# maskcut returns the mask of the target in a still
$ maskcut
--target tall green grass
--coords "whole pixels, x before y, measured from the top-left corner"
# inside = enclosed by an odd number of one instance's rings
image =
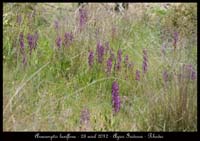
[[[47,12],[36,14],[35,22],[31,22],[26,17],[29,13],[22,9],[21,14],[24,19],[23,24],[19,26],[15,22],[16,16],[6,3],[4,6],[4,14],[11,12],[11,25],[4,24],[3,39],[3,128],[4,131],[77,131],[82,130],[80,122],[81,111],[86,106],[90,112],[90,127],[86,130],[93,131],[197,131],[197,85],[196,81],[188,80],[181,80],[176,76],[180,71],[182,64],[193,64],[196,68],[197,62],[197,56],[196,43],[187,43],[186,48],[182,48],[180,42],[178,50],[174,51],[172,44],[166,37],[167,47],[165,56],[162,55],[161,48],[163,42],[160,37],[162,26],[151,25],[147,24],[149,21],[133,19],[128,13],[121,15],[105,13],[104,9],[91,9],[88,12],[90,17],[84,30],[80,33],[75,31],[78,26],[76,21],[77,13],[66,11],[62,12],[52,11],[51,15]],[[121,48],[123,53],[122,61],[123,63],[125,55],[129,55],[129,60],[135,63],[132,70],[125,68],[124,62],[120,71],[114,72],[112,69],[112,75],[108,76],[105,71],[106,67],[106,61],[110,55],[105,55],[103,64],[98,64],[96,60],[96,54],[93,68],[89,68],[88,61],[88,51],[92,50],[96,53],[96,44],[95,33],[97,27],[100,31],[98,39],[104,43],[108,41],[116,56],[118,48]],[[26,35],[38,30],[39,38],[37,48],[31,55],[27,54],[28,58],[28,62],[27,67],[23,65],[19,49],[20,47],[18,42],[20,31]],[[53,25],[55,19],[59,19],[60,28],[58,32],[63,36],[64,32],[68,32],[72,31],[75,35],[73,43],[69,48],[62,48],[58,50],[55,43],[56,36],[56,32]],[[121,108],[119,113],[115,116],[112,114],[111,91],[112,84],[114,80],[118,80],[121,102]],[[148,72],[142,75],[143,48],[147,48],[148,62]],[[164,68],[170,73],[170,79],[165,86],[162,76]],[[141,70],[141,81],[135,81],[135,73],[136,69]],[[114,39],[111,36],[113,22],[116,25],[117,33]],[[93,13],[100,15],[95,22]],[[45,4],[39,4],[36,10],[39,10]],[[28,53],[28,45],[25,41],[25,47]],[[126,15],[128,17],[128,21],[123,19]],[[40,19],[46,19],[47,23],[44,22]],[[74,6],[72,11],[76,10]]]

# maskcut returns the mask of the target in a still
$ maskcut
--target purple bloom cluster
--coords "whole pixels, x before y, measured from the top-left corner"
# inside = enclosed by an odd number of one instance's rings
[[[31,54],[33,47],[34,41],[32,40],[34,40],[32,35],[30,34],[28,34],[27,38],[30,49],[30,54]]]
[[[129,64],[128,59],[129,61],[128,55],[126,55],[124,61],[125,65],[128,66]]]
[[[169,77],[168,72],[165,70],[163,73],[163,79],[165,83],[168,81]]]
[[[174,38],[173,36],[174,41],[173,44],[176,49],[178,38],[178,32],[174,32]]]
[[[58,48],[61,48],[62,44],[62,40],[60,36],[58,36],[56,40],[56,44]]]
[[[71,44],[73,40],[73,36],[72,32],[66,32],[64,38],[64,43],[65,47],[69,47]]]
[[[30,49],[30,56],[32,52],[32,49],[36,49],[37,42],[38,38],[38,34],[36,31],[34,35],[32,35],[29,33],[27,37],[28,42]]]
[[[80,124],[83,125],[84,125],[88,126],[90,121],[90,116],[89,109],[88,108],[84,108],[81,112],[80,120]]]
[[[136,80],[140,80],[140,71],[138,70],[136,70]]]
[[[114,111],[113,109],[114,113],[115,113],[119,112],[120,108],[120,103],[119,88],[118,84],[115,80],[112,85],[112,103],[113,107]]]
[[[143,53],[143,73],[146,73],[147,71],[147,65],[148,67],[147,63],[148,59],[147,61],[147,52],[144,48]]]
[[[120,69],[121,65],[122,57],[122,53],[121,49],[118,50],[117,63],[115,65],[115,69],[118,70]]]
[[[97,49],[96,52],[97,50],[98,62],[101,63],[103,62],[104,48],[103,46],[99,41],[97,45]]]
[[[182,75],[186,76],[184,77],[192,80],[195,80],[197,76],[195,75],[197,75],[195,70],[194,69],[191,64],[185,64],[187,65],[183,65],[183,72],[184,74]]]
[[[108,58],[107,63],[107,74],[110,74],[111,73],[112,65],[112,58],[110,58],[112,57]]]
[[[20,48],[21,53],[23,58],[22,63],[25,65],[27,62],[25,51],[24,42],[24,36],[22,32],[21,32],[19,36]]]
[[[121,63],[122,59],[122,52],[120,48],[118,51],[118,62]]]
[[[91,68],[94,62],[94,55],[93,51],[90,51],[89,54],[88,59],[88,63]]]
[[[110,50],[110,57],[112,61],[115,59],[115,56],[112,50]]]
[[[54,27],[56,31],[57,31],[59,27],[59,23],[56,19],[54,22]]]
[[[133,68],[134,67],[134,63],[132,62],[130,63],[128,63],[128,68]]]
[[[21,32],[19,36],[19,40],[21,49],[24,49],[24,36],[22,32]]]
[[[81,31],[85,25],[87,21],[87,13],[86,9],[82,8],[80,8],[79,11],[79,24]]]

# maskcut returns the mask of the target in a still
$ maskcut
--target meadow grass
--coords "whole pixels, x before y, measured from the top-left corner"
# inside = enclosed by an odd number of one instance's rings
[[[183,64],[192,64],[196,71],[197,61],[197,45],[195,42],[191,43],[186,42],[185,47],[181,47],[181,38],[178,42],[178,47],[174,51],[172,35],[163,41],[161,37],[162,26],[157,23],[151,25],[149,20],[131,18],[133,15],[127,12],[123,15],[115,13],[106,13],[104,8],[88,9],[88,18],[85,26],[81,32],[78,29],[78,13],[75,6],[70,7],[73,10],[57,10],[49,9],[43,4],[38,4],[36,10],[39,14],[35,16],[33,21],[27,18],[28,13],[23,8],[21,14],[24,20],[20,25],[14,22],[16,17],[12,14],[11,26],[4,23],[3,40],[3,131],[78,131],[82,130],[95,131],[197,131],[197,81],[180,77],[177,75],[185,72],[182,69]],[[106,72],[106,62],[110,55],[108,52],[104,55],[102,64],[97,61],[96,47],[99,40],[104,45],[107,41],[115,54],[115,58],[112,64],[112,71],[109,76]],[[121,104],[120,110],[117,114],[113,114],[112,99],[112,84],[114,80],[118,81]],[[64,32],[72,32],[74,37],[72,44],[68,47],[64,47],[58,48],[55,41],[58,35],[64,37]],[[38,31],[39,36],[36,49],[29,56],[29,49],[26,34]],[[24,35],[25,50],[27,54],[27,65],[22,64],[22,56],[20,52],[19,35],[22,31]],[[89,126],[85,129],[80,123],[81,111],[87,107],[90,114]],[[118,49],[122,49],[122,60],[120,70],[114,70],[114,63],[117,59],[117,53]],[[147,49],[148,67],[147,73],[143,74],[142,68],[143,58],[143,49]],[[91,49],[94,53],[94,63],[91,68],[88,63],[88,56]],[[132,68],[128,68],[124,63],[124,59],[127,54],[129,56],[129,60],[135,64]],[[166,83],[163,79],[163,70],[167,70],[169,77]],[[166,51],[165,55],[160,51],[164,41],[167,45]],[[11,12],[8,5],[4,4],[4,14]],[[136,80],[136,70],[140,70],[140,81]],[[54,27],[54,20],[58,20],[59,26],[57,30]],[[116,32],[112,37],[112,28],[116,27]],[[41,8],[46,12],[41,12]]]

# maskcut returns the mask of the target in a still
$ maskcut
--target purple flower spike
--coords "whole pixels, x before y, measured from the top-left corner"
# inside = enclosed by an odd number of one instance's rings
[[[127,67],[129,63],[128,64],[129,57],[128,59],[128,55],[126,55],[125,58],[124,62]]]
[[[20,48],[21,53],[23,58],[22,62],[25,66],[27,64],[27,60],[24,46],[24,36],[22,32],[21,32],[19,36]]]
[[[178,38],[178,32],[174,32],[174,38],[173,36],[174,40],[174,43],[173,44],[176,49]]]
[[[30,34],[28,34],[27,38],[30,49],[30,56],[32,52],[32,50],[34,47],[34,37]]]
[[[87,13],[86,9],[82,8],[80,8],[79,11],[79,22],[80,30],[82,30],[85,25],[87,21]]]
[[[133,63],[128,63],[128,68],[132,68],[133,70],[134,66],[134,63],[132,62]]]
[[[115,70],[119,70],[121,67],[122,56],[122,52],[120,48],[118,51],[117,62],[115,65]]]
[[[120,100],[119,91],[119,87],[116,81],[114,81],[112,85],[112,104],[114,111],[113,109],[114,113],[114,114],[118,113],[120,109]]]
[[[94,62],[94,55],[93,51],[90,51],[88,58],[88,63],[90,67],[92,67]]]
[[[147,63],[148,59],[147,61],[147,52],[144,48],[143,53],[143,73],[146,73],[147,71],[148,64]]]
[[[37,45],[38,35],[38,34],[36,31],[34,35],[32,35],[29,33],[27,37],[28,42],[30,50],[30,56],[32,52],[32,48],[33,49],[35,50]]]
[[[62,40],[61,37],[57,37],[56,42],[57,47],[60,48],[61,48],[62,44]]]
[[[115,59],[115,56],[112,50],[110,50],[110,57],[112,61]]]
[[[107,73],[110,74],[111,73],[112,65],[112,58],[110,57],[107,61]]]
[[[196,77],[196,72],[193,70],[192,69],[191,75],[191,79],[194,80],[195,80],[197,76]]]
[[[114,70],[119,70],[120,68],[120,64],[119,63],[115,63]]]
[[[54,27],[56,31],[57,31],[59,27],[59,23],[56,19],[54,22]]]
[[[118,51],[118,62],[121,63],[122,59],[122,52],[120,48]]]
[[[29,46],[32,46],[33,44],[33,37],[29,32],[27,38]]]
[[[24,36],[22,32],[21,32],[19,36],[19,40],[21,49],[24,49]]]
[[[138,70],[136,70],[136,80],[138,80],[139,82],[140,78],[140,71]]]
[[[97,45],[97,50],[98,62],[101,63],[103,62],[104,50],[104,49],[103,45],[99,42]]]
[[[65,34],[64,43],[65,47],[69,47],[70,46],[72,42],[74,37],[73,36],[72,32],[66,32]]]
[[[163,72],[163,79],[165,83],[168,81],[169,76],[166,70]]]
[[[182,73],[184,73],[183,76],[186,76],[184,77],[192,80],[195,80],[196,78],[196,72],[193,68],[191,64],[185,64],[187,65],[183,65],[184,72]]]

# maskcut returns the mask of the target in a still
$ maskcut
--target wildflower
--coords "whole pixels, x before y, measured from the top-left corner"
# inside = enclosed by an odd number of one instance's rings
[[[107,61],[107,73],[110,74],[111,73],[112,65],[112,58],[110,57]]]
[[[136,70],[136,80],[140,80],[140,71],[138,70]]]
[[[147,71],[147,65],[148,67],[147,63],[148,59],[147,61],[147,53],[145,49],[143,51],[143,73],[146,73]]]
[[[112,61],[115,59],[115,56],[112,50],[110,50],[110,57]]]
[[[83,28],[85,25],[87,21],[87,13],[86,9],[82,8],[80,8],[79,11],[79,23],[80,29],[84,29]]]
[[[60,48],[62,45],[62,41],[61,37],[57,37],[56,42],[57,47]]]
[[[174,32],[174,38],[173,36],[174,42],[173,41],[174,48],[176,48],[178,39],[178,32]]]
[[[132,62],[133,63],[128,63],[128,68],[133,68],[134,67],[134,63]]]
[[[118,62],[121,63],[122,57],[122,52],[120,48],[118,51]]]
[[[90,120],[90,116],[89,109],[88,108],[84,108],[81,112],[80,121],[80,123],[83,127],[84,126],[88,127],[89,125]]]
[[[117,63],[115,65],[115,69],[119,70],[121,66],[122,56],[122,52],[120,48],[118,51]]]
[[[185,65],[184,63],[183,68],[183,73],[185,74],[183,74],[185,77],[186,78],[193,80],[197,79],[196,78],[196,72],[193,68],[191,64],[187,64]]]
[[[34,44],[34,37],[30,34],[28,34],[27,38],[30,49],[30,53],[31,55],[32,51]]]
[[[114,81],[112,85],[112,105],[114,110],[113,110],[116,115],[117,111],[118,113],[120,109],[120,100],[119,91],[119,87],[116,81]]]
[[[38,34],[36,31],[34,35],[32,35],[29,33],[27,37],[28,42],[30,49],[30,55],[32,53],[32,49],[34,49],[35,51],[36,47],[38,38]]]
[[[72,32],[68,33],[67,31],[65,34],[64,43],[65,47],[69,47],[73,40],[73,36]]]
[[[23,58],[22,63],[25,65],[27,62],[26,53],[25,55],[24,41],[24,37],[22,31],[19,36],[21,36],[19,38],[20,46],[20,50]]]
[[[54,22],[54,27],[56,31],[57,31],[59,27],[59,23],[56,19]]]
[[[190,78],[192,79],[190,80],[195,80],[197,76],[196,75],[196,71],[193,69],[192,69]]]
[[[103,46],[99,41],[97,45],[97,50],[98,62],[101,63],[103,62],[104,48]]]
[[[33,37],[29,32],[27,38],[29,46],[32,47],[33,45]]]
[[[24,49],[24,37],[22,31],[19,36],[19,40],[21,48],[22,49]]]
[[[125,58],[124,62],[127,67],[129,63],[128,64],[129,57],[128,59],[128,55],[126,55]]]
[[[168,81],[169,76],[166,70],[163,72],[163,79],[165,83]]]
[[[90,51],[88,58],[88,63],[91,68],[94,62],[94,55],[93,51]]]

